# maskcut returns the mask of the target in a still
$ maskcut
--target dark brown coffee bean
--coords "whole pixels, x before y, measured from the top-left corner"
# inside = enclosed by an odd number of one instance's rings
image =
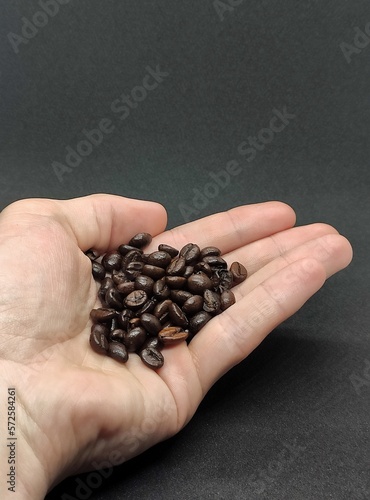
[[[150,264],[146,264],[143,266],[142,273],[145,275],[150,277],[155,280],[157,280],[161,278],[165,275],[165,269],[160,267],[151,265]]]
[[[162,326],[159,320],[155,315],[148,313],[144,313],[140,316],[140,320],[141,324],[149,334],[154,335],[158,334],[158,333],[162,328]]]
[[[186,265],[191,265],[195,264],[198,260],[200,255],[200,250],[199,246],[193,243],[189,243],[183,247],[180,251],[179,255],[184,257],[186,262]]]
[[[142,327],[139,326],[132,329],[128,332],[126,334],[124,338],[124,344],[127,348],[128,352],[135,352],[141,348],[141,347],[144,343],[147,337],[146,330]]]
[[[122,259],[122,270],[124,271],[126,270],[128,265],[133,262],[141,262],[143,259],[142,252],[140,252],[137,248],[136,250],[132,250],[127,253]]]
[[[185,257],[179,256],[177,256],[172,259],[171,263],[167,266],[166,270],[166,274],[172,276],[182,276],[186,268]]]
[[[226,290],[228,290],[232,287],[233,277],[232,273],[229,271],[225,269],[220,269],[222,270],[217,270],[215,271],[216,275],[220,278],[218,286],[218,291],[221,293]]]
[[[95,280],[96,280],[100,281],[104,279],[106,271],[103,265],[97,262],[92,262],[92,274]]]
[[[122,297],[118,290],[116,288],[112,287],[106,292],[105,299],[106,304],[111,308],[113,308],[119,311],[123,309],[123,306]]]
[[[136,312],[137,315],[140,316],[145,313],[152,313],[157,302],[155,298],[151,298],[137,311]]]
[[[109,321],[115,317],[116,317],[117,313],[115,309],[109,308],[99,308],[91,310],[90,315],[91,318],[93,322],[105,322]]]
[[[105,304],[105,295],[108,290],[109,289],[113,287],[114,287],[114,283],[112,279],[113,278],[107,277],[102,280],[101,285],[98,292],[98,296],[102,303]]]
[[[187,279],[182,276],[165,276],[165,281],[169,288],[174,289],[179,289],[183,288],[187,281]]]
[[[127,276],[124,271],[120,270],[119,271],[115,270],[113,270],[112,274],[112,278],[115,285],[118,285],[122,283],[128,282],[129,280]]]
[[[167,284],[166,283],[165,277],[163,277],[155,282],[153,288],[153,293],[155,297],[159,300],[163,300],[168,298],[170,295],[170,290]]]
[[[200,258],[202,259],[207,256],[220,256],[221,254],[221,250],[218,248],[213,246],[209,246],[203,248],[200,253]]]
[[[208,276],[205,273],[201,272],[197,272],[199,273],[194,274],[188,278],[187,283],[187,287],[189,291],[195,294],[203,294],[206,289],[210,289],[212,286],[212,282]]]
[[[171,290],[170,298],[179,305],[182,306],[189,298],[193,296],[193,294],[185,290]]]
[[[147,338],[142,347],[141,350],[148,348],[153,348],[157,350],[160,350],[163,346],[157,336],[152,336]]]
[[[193,266],[186,266],[185,270],[183,274],[184,279],[185,278],[188,278],[193,274],[194,270]]]
[[[172,345],[177,344],[187,339],[188,337],[188,332],[186,332],[180,327],[169,327],[161,330],[158,334],[158,339],[165,345]]]
[[[172,258],[171,257],[169,253],[162,251],[156,251],[149,254],[149,256],[145,259],[147,264],[165,268],[170,264]]]
[[[200,271],[204,272],[208,277],[211,277],[213,272],[213,271],[210,265],[203,261],[199,261],[194,267],[194,272],[196,273]]]
[[[193,295],[183,304],[182,308],[183,312],[188,315],[192,315],[202,310],[203,306],[203,297],[200,295]]]
[[[98,252],[92,249],[90,249],[85,252],[85,255],[92,261],[96,260],[99,256]]]
[[[203,258],[203,262],[205,262],[211,266],[211,268],[227,269],[227,263],[222,257],[218,256],[207,256]]]
[[[144,290],[134,290],[134,291],[127,295],[125,299],[124,300],[124,306],[135,310],[140,308],[147,302],[148,298],[148,296]]]
[[[90,344],[93,350],[98,353],[101,354],[106,354],[108,350],[108,341],[105,335],[96,331],[92,331],[90,335]]]
[[[153,292],[154,280],[148,276],[143,275],[139,275],[135,280],[135,289],[138,290],[144,290],[147,294],[149,297]]]
[[[162,316],[167,312],[168,312],[168,308],[172,301],[169,298],[158,303],[157,304],[154,309],[153,313],[158,319]]]
[[[114,269],[119,270],[121,267],[122,261],[122,257],[120,253],[116,251],[111,251],[106,253],[102,259],[102,264],[106,270],[107,271],[111,271]]]
[[[142,232],[144,233],[139,233],[132,237],[129,242],[128,244],[137,248],[142,248],[150,244],[152,240],[152,236],[148,233]]]
[[[125,330],[116,328],[112,331],[111,331],[109,335],[109,339],[112,340],[123,343],[124,341],[124,339],[127,334],[127,333]]]
[[[135,261],[134,261],[127,264],[125,271],[126,274],[129,279],[134,280],[141,274],[143,266],[143,262]]]
[[[142,253],[142,250],[139,249],[133,246],[125,244],[123,244],[118,247],[118,250],[122,256],[124,256],[129,252],[133,250],[138,251]]]
[[[116,287],[117,289],[122,295],[124,297],[131,293],[135,290],[135,282],[131,281],[126,281],[126,282],[118,284]]]
[[[222,311],[226,310],[229,307],[234,304],[236,300],[234,295],[232,291],[230,290],[226,290],[222,292],[220,297],[221,303],[221,307]]]
[[[185,314],[178,305],[173,302],[169,305],[168,310],[170,318],[174,325],[183,327],[184,328],[188,326],[188,320]]]
[[[163,356],[159,350],[153,348],[153,347],[143,349],[140,353],[140,356],[145,365],[153,369],[158,369],[162,367],[164,363],[164,359]]]
[[[233,278],[233,285],[236,285],[242,282],[247,278],[247,273],[248,275],[246,268],[239,262],[233,262],[230,267],[230,270],[232,274]]]
[[[199,332],[206,324],[212,317],[211,314],[205,311],[201,311],[197,313],[190,319],[189,324],[189,331],[193,334],[195,334]]]
[[[126,348],[122,343],[114,341],[110,341],[112,342],[109,342],[108,351],[108,355],[117,361],[123,363],[127,362],[128,358],[128,352]]]
[[[98,323],[94,323],[91,327],[91,333],[94,333],[98,335],[102,334],[108,337],[108,336],[110,332],[109,328],[104,324]]]
[[[204,295],[203,294],[204,300],[203,309],[207,312],[214,314],[218,314],[220,311],[221,307],[221,303],[220,296],[215,292],[211,290],[205,290]]]
[[[171,257],[175,257],[178,255],[179,251],[175,248],[169,245],[164,244],[160,244],[158,247],[158,250],[167,252]]]

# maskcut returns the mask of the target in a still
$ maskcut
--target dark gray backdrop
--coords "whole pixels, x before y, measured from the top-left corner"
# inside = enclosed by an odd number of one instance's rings
[[[318,221],[328,222],[349,238],[354,248],[354,261],[348,269],[333,278],[300,312],[276,329],[248,359],[232,370],[210,391],[193,420],[179,435],[120,467],[97,488],[88,474],[78,478],[91,489],[78,492],[76,478],[66,480],[47,496],[48,500],[64,498],[131,499],[183,498],[188,499],[370,499],[369,412],[370,408],[369,289],[369,222],[370,40],[358,30],[370,32],[370,6],[368,0],[285,1],[269,0],[175,0],[109,1],[65,0],[65,4],[45,3],[46,15],[39,0],[3,1],[0,8],[0,191],[2,208],[14,200],[26,197],[70,198],[100,191],[162,202],[169,212],[169,227],[241,204],[277,199],[293,205],[300,224]],[[72,168],[66,164],[67,148],[88,147],[83,132],[98,128],[99,124],[110,127],[97,142]],[[270,119],[284,109],[290,116],[281,132],[270,132]],[[248,138],[259,135],[267,142],[244,155]],[[134,95],[125,111],[118,101],[123,93]],[[232,160],[235,169],[229,178],[223,173]],[[157,68],[163,76],[145,77]],[[154,88],[145,91],[142,82]]]

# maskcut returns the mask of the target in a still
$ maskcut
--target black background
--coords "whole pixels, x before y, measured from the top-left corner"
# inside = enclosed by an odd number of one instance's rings
[[[332,224],[353,243],[354,259],[350,267],[334,277],[293,317],[276,329],[250,357],[222,378],[208,394],[192,421],[180,434],[119,467],[98,487],[78,498],[76,477],[66,480],[47,496],[48,500],[64,498],[119,499],[330,499],[370,499],[369,412],[370,408],[369,289],[370,140],[370,44],[353,53],[348,63],[341,49],[342,42],[353,44],[358,26],[362,31],[370,20],[369,0],[282,1],[266,0],[223,1],[229,7],[221,16],[212,0],[69,1],[16,53],[7,37],[10,32],[21,35],[23,16],[29,20],[42,8],[36,0],[3,1],[0,8],[0,127],[1,207],[24,197],[70,198],[96,192],[105,192],[162,202],[169,212],[169,228],[185,222],[180,203],[192,208],[191,220],[241,204],[275,200],[285,201],[297,211],[297,225],[318,221]],[[83,138],[82,129],[95,129],[102,118],[111,119],[115,130],[60,181],[52,168],[52,162],[65,163],[66,146],[74,148]],[[268,126],[274,109],[285,109],[296,117],[250,162],[238,153],[239,144]],[[148,66],[169,73],[123,121],[111,109],[111,103],[143,82]],[[203,205],[194,204],[195,188],[210,193],[211,174],[222,171],[230,160],[237,160],[242,168],[216,196],[203,198]],[[364,385],[355,387],[355,376],[362,378]],[[78,476],[86,484],[89,474]]]

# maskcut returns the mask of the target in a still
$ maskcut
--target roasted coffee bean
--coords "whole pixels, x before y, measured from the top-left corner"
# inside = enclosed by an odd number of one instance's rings
[[[124,344],[129,352],[135,352],[139,350],[144,343],[147,337],[146,330],[142,327],[139,326],[134,328],[127,332],[124,338]]]
[[[155,315],[148,313],[144,313],[140,316],[140,320],[141,324],[149,334],[154,335],[158,334],[158,333],[162,328],[162,326],[159,320]]]
[[[245,267],[239,262],[233,262],[230,267],[230,270],[232,274],[233,278],[233,285],[236,285],[244,281],[247,277],[247,271]]]
[[[116,287],[117,289],[122,295],[124,297],[131,293],[135,290],[135,282],[131,281],[126,281],[126,282],[118,284]]]
[[[174,257],[166,269],[166,274],[172,276],[182,276],[184,272],[186,267],[185,258],[181,256],[176,256],[178,257]]]
[[[193,296],[193,294],[185,290],[171,290],[170,298],[175,302],[181,306],[182,305],[191,297]]]
[[[204,273],[203,272],[199,272],[197,273],[192,275],[188,278],[187,283],[187,287],[189,291],[195,294],[203,294],[206,289],[210,289],[212,286],[212,282],[208,276]]]
[[[106,271],[104,267],[101,263],[96,262],[92,262],[92,272],[94,279],[100,281],[104,279]]]
[[[202,310],[204,301],[202,296],[200,295],[193,295],[183,304],[182,309],[184,313],[191,316],[192,315]]]
[[[167,252],[171,257],[175,257],[178,255],[179,251],[175,248],[169,245],[164,244],[160,244],[158,247],[158,250]]]
[[[186,262],[186,265],[191,265],[197,262],[199,258],[200,254],[200,249],[198,245],[191,243],[189,243],[183,247],[180,251],[179,255],[184,257]]]
[[[166,283],[165,277],[163,277],[155,282],[153,288],[153,293],[155,297],[159,300],[163,300],[168,298],[170,295],[170,289]]]
[[[127,253],[122,259],[122,270],[124,271],[126,270],[128,265],[133,262],[141,262],[143,258],[141,253],[137,248],[136,250],[132,250]]]
[[[105,295],[108,290],[109,289],[113,287],[114,287],[114,283],[112,279],[113,278],[107,277],[102,280],[101,285],[98,292],[98,296],[102,303],[104,304],[105,302]]]
[[[218,314],[220,311],[221,307],[221,303],[220,296],[215,292],[211,290],[205,290],[204,295],[203,294],[204,300],[203,309],[207,312],[214,314]]]
[[[90,249],[85,252],[85,255],[92,261],[96,260],[99,256],[99,254],[95,251],[96,250]]]
[[[157,304],[154,309],[153,313],[158,319],[162,316],[167,312],[168,312],[168,308],[172,301],[169,298],[158,303]]]
[[[188,278],[193,274],[194,270],[193,266],[186,266],[185,270],[184,271],[183,276],[184,278]]]
[[[143,266],[142,273],[145,275],[150,277],[155,280],[157,280],[161,278],[165,275],[165,269],[160,267],[151,265],[150,264],[146,264]]]
[[[162,329],[158,334],[158,337],[161,342],[165,345],[172,345],[177,344],[187,339],[188,337],[188,332],[186,332],[180,327],[170,327]]]
[[[104,322],[102,323],[109,321],[118,315],[115,309],[109,308],[98,308],[96,309],[91,310],[90,315],[91,318],[93,322]]]
[[[171,255],[169,253],[162,251],[155,251],[148,255],[149,256],[145,259],[147,264],[165,268],[169,265],[172,259]]]
[[[203,248],[200,253],[200,258],[202,259],[207,256],[220,256],[221,254],[221,250],[218,248],[213,246],[209,246]]]
[[[124,256],[129,252],[133,250],[138,251],[141,253],[143,251],[133,246],[125,244],[123,244],[118,247],[118,250],[122,256]]]
[[[118,290],[116,288],[112,287],[106,292],[105,299],[106,304],[111,308],[113,308],[119,311],[123,309],[123,306],[122,297]]]
[[[157,302],[155,298],[151,298],[135,313],[139,316],[140,316],[145,313],[152,313]]]
[[[111,331],[109,335],[109,339],[123,343],[124,341],[124,339],[127,334],[127,333],[125,330],[116,328],[112,331]]]
[[[216,270],[216,274],[220,279],[218,286],[218,291],[221,293],[226,290],[230,289],[232,287],[233,277],[232,273],[229,271],[225,269],[220,269],[222,270]]]
[[[187,279],[185,277],[181,276],[165,276],[165,281],[169,288],[174,289],[179,289],[183,288],[187,281]]]
[[[212,256],[207,256],[203,258],[203,262],[205,262],[211,266],[211,268],[227,269],[227,263],[223,258],[219,256],[215,256],[211,255]]]
[[[232,291],[230,290],[226,290],[222,292],[220,296],[221,304],[221,310],[223,311],[227,309],[229,307],[234,304],[236,300],[234,295]]]
[[[145,365],[153,369],[158,369],[162,367],[164,363],[164,359],[163,356],[159,350],[153,348],[153,347],[143,349],[140,353],[140,356]]]
[[[205,311],[201,311],[197,313],[190,319],[189,324],[189,330],[193,335],[199,332],[206,324],[212,317],[211,314]]]
[[[147,338],[142,347],[141,350],[148,348],[153,348],[157,350],[161,349],[163,346],[160,341],[158,337],[159,336],[152,336]]]
[[[108,351],[108,355],[117,361],[123,363],[127,362],[128,358],[128,352],[126,348],[122,343],[114,341],[110,341],[112,342],[109,342]]]
[[[183,327],[184,328],[188,326],[188,320],[185,314],[179,306],[173,302],[169,305],[168,310],[170,318],[174,325]]]
[[[139,248],[142,248],[150,244],[152,240],[152,236],[148,233],[142,232],[144,233],[139,233],[132,237],[129,242],[129,245]]]
[[[110,332],[109,328],[104,324],[98,323],[94,323],[91,327],[91,333],[94,333],[98,335],[102,334],[108,337],[108,336]]]
[[[108,350],[108,341],[105,335],[96,331],[92,331],[90,335],[90,344],[93,350],[98,353],[101,354],[106,354]]]
[[[118,270],[113,270],[112,274],[112,278],[115,285],[118,285],[129,281],[129,280],[125,272],[121,270],[117,271]]]
[[[127,295],[125,299],[124,300],[124,306],[135,310],[140,308],[147,302],[148,298],[148,297],[147,293],[143,290],[134,290],[134,291]]]
[[[211,277],[213,272],[213,271],[210,265],[207,263],[203,261],[199,261],[194,267],[194,271],[195,273],[201,271],[205,273],[208,277]]]
[[[134,280],[141,274],[143,266],[143,262],[138,261],[134,261],[127,264],[125,271],[126,274],[129,279]]]
[[[116,251],[111,251],[106,253],[102,259],[102,264],[106,270],[107,271],[111,271],[114,269],[119,270],[121,267],[122,261],[122,257],[120,253]]]
[[[144,290],[147,294],[150,297],[153,292],[154,280],[148,276],[143,275],[139,275],[135,280],[135,289],[138,290]]]

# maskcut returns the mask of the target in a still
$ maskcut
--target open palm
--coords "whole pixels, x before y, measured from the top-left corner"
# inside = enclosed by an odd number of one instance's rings
[[[349,264],[352,254],[348,241],[325,223],[294,228],[295,216],[291,208],[277,201],[241,207],[163,232],[166,224],[165,210],[160,205],[107,195],[93,196],[66,201],[48,200],[25,200],[9,206],[0,214],[0,368],[1,388],[15,387],[17,392],[17,430],[18,490],[23,492],[19,498],[42,498],[51,486],[72,473],[120,463],[179,431],[192,417],[204,395],[220,376],[247,356],[273,328],[297,311],[323,284],[328,277]],[[192,341],[164,349],[165,364],[158,372],[146,367],[135,353],[125,365],[97,354],[89,347],[90,322],[89,311],[97,306],[97,285],[91,275],[91,262],[83,253],[91,247],[102,253],[128,241],[134,234],[143,231],[155,235],[149,249],[154,251],[161,242],[180,248],[188,242],[219,247],[228,263],[239,260],[248,268],[249,278],[235,288],[236,304],[210,321]]]

